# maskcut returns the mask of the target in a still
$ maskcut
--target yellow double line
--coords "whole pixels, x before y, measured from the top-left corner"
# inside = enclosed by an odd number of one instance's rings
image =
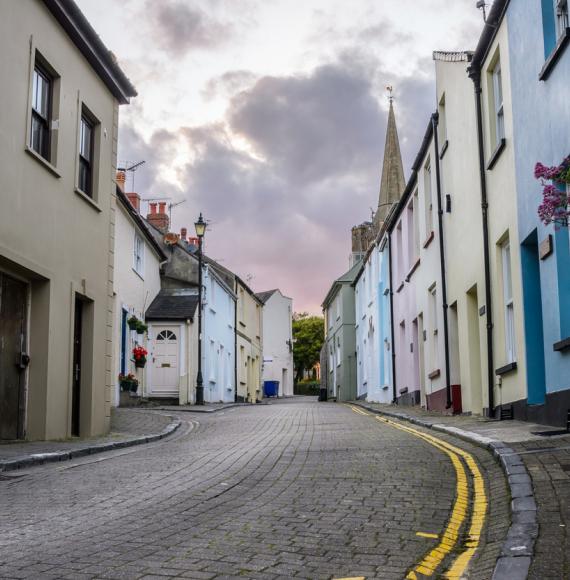
[[[437,546],[426,554],[420,562],[414,566],[406,576],[407,580],[418,580],[418,574],[425,576],[433,576],[448,554],[455,549],[458,543],[462,526],[468,517],[469,507],[469,486],[465,468],[461,459],[465,462],[471,475],[473,483],[473,503],[467,536],[463,551],[455,558],[443,577],[450,579],[460,579],[478,548],[487,509],[487,500],[483,478],[476,462],[472,455],[462,449],[450,444],[443,440],[383,417],[375,416],[376,420],[406,432],[427,442],[443,452],[449,457],[454,467],[456,475],[456,496],[451,515],[446,527]],[[362,415],[370,416],[370,414],[355,406],[350,406],[353,411]]]

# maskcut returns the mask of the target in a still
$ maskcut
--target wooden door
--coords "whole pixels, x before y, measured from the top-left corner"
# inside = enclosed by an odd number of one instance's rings
[[[24,437],[24,426],[26,398],[25,393],[25,370],[28,360],[26,351],[27,339],[26,333],[27,287],[25,283],[4,274],[0,273],[0,439],[16,439]]]
[[[154,350],[152,360],[152,373],[151,396],[179,396],[179,380],[180,376],[179,365],[179,327],[154,326]]]

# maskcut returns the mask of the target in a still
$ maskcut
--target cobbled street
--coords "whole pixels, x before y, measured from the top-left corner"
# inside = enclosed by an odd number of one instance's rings
[[[184,422],[176,434],[160,442],[4,474],[0,481],[0,577],[5,578],[302,578],[403,578],[437,543],[437,539],[416,534],[441,534],[449,519],[456,493],[455,467],[445,453],[419,438],[337,403],[321,404],[310,398],[295,398],[263,405],[234,408],[211,414],[173,413]],[[483,474],[489,502],[481,543],[469,570],[471,578],[489,578],[508,525],[508,496],[502,472],[487,451],[438,435],[473,454]]]

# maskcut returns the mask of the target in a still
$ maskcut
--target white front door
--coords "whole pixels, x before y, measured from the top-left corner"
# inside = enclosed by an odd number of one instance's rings
[[[154,336],[154,349],[152,359],[152,366],[150,392],[150,396],[179,396],[180,367],[179,362],[180,328],[177,326],[153,326]]]

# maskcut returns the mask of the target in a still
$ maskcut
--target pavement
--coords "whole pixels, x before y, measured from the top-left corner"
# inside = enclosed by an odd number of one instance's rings
[[[25,442],[0,442],[0,472],[51,462],[64,461],[76,457],[142,444],[161,439],[171,434],[180,426],[180,422],[170,414],[153,412],[128,408],[111,408],[111,431],[107,436],[87,438],[73,438],[60,440]]]
[[[167,438],[126,449],[119,449],[0,474],[0,578],[138,579],[191,578],[332,579],[355,577],[390,579],[403,579],[434,554],[440,554],[434,578],[466,554],[470,579],[490,579],[510,524],[508,486],[500,466],[488,450],[450,435],[413,425],[413,432],[402,422],[385,423],[369,412],[357,412],[347,405],[317,402],[314,398],[300,397],[200,414],[167,411],[181,423],[179,429]],[[484,515],[475,515],[472,498],[484,489],[487,503]],[[476,542],[467,539],[467,520],[480,522],[482,530]],[[449,532],[457,511],[466,516]],[[480,473],[479,481],[469,474],[475,465]],[[145,410],[148,415],[166,412]]]
[[[468,440],[477,441],[482,446],[494,449],[498,458],[501,452],[507,451],[504,457],[512,462],[516,459],[526,468],[523,474],[515,467],[510,468],[519,471],[510,478],[516,487],[510,494],[520,495],[520,483],[526,486],[525,474],[530,476],[531,490],[522,490],[524,494],[519,501],[532,499],[535,503],[537,528],[525,524],[527,537],[510,548],[519,548],[525,543],[532,546],[532,551],[528,554],[528,578],[537,580],[554,579],[570,579],[570,434],[559,434],[560,428],[513,420],[499,421],[473,416],[449,416],[414,408],[368,403],[364,407],[389,416],[405,414],[409,420],[428,426],[436,430],[451,433]],[[519,550],[519,561],[527,559],[526,550]],[[514,572],[509,569],[506,579],[513,577]],[[525,507],[533,507],[530,501]]]

